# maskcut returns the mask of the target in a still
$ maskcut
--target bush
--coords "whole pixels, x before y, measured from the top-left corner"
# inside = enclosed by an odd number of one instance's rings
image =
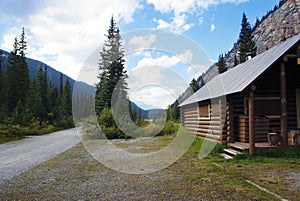
[[[112,111],[109,109],[104,109],[98,118],[99,126],[100,124],[101,129],[105,135],[107,139],[126,139],[130,138],[130,137],[123,133],[118,127],[115,122],[113,118]]]
[[[179,131],[180,126],[179,124],[173,121],[167,121],[165,125],[161,132],[160,131],[159,136],[166,135],[171,135],[177,133],[178,129]]]
[[[64,129],[73,128],[75,127],[74,123],[73,118],[72,116],[66,116],[64,117],[63,117],[59,119],[54,121],[54,126],[58,128],[59,130]]]

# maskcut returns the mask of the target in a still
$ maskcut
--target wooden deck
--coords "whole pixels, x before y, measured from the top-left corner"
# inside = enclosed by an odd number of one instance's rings
[[[249,143],[239,142],[233,142],[235,143],[230,143],[229,146],[231,147],[235,147],[241,150],[246,151],[249,149]],[[258,148],[270,148],[279,147],[277,146],[272,146],[267,142],[258,142],[260,143],[255,143],[255,147]]]

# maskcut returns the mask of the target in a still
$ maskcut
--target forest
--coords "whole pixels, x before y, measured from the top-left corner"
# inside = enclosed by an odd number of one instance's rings
[[[39,66],[38,68],[37,75],[31,80],[29,76],[28,64],[26,62],[26,53],[27,45],[25,32],[23,28],[19,38],[16,37],[13,43],[13,49],[8,55],[7,62],[4,62],[4,58],[2,52],[0,52],[0,140],[4,140],[12,138],[21,138],[27,135],[36,135],[48,133],[68,128],[74,127],[72,115],[72,93],[69,79],[64,80],[62,72],[60,75],[60,83],[58,88],[52,82],[52,80],[47,80],[47,66]]]

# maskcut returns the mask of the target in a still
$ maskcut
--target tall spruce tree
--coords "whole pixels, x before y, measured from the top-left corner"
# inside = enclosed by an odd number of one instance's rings
[[[221,74],[227,71],[227,66],[223,55],[222,53],[219,57],[218,63],[217,63],[219,74]]]
[[[59,96],[62,97],[63,93],[63,75],[60,71],[59,84]]]
[[[245,13],[243,13],[241,28],[238,44],[239,44],[240,59],[240,63],[242,63],[246,61],[248,56],[255,57],[256,55],[256,50],[257,50],[253,35],[252,34],[252,29],[248,20]]]
[[[123,91],[127,94],[127,87],[126,80],[127,76],[126,72],[124,68],[124,64],[125,60],[123,59],[124,55],[124,52],[122,48],[121,40],[121,36],[118,28],[112,16],[110,23],[107,36],[105,35],[107,38],[100,54],[99,69],[99,73],[98,77],[100,81],[96,86],[96,111],[99,115],[104,108],[111,108],[111,101],[113,92],[118,82],[121,81],[119,85],[119,89],[117,90],[122,90],[123,92],[118,92],[117,94],[122,94],[123,97],[124,95]]]
[[[5,75],[6,73],[6,103],[5,103],[9,114],[11,114],[18,102],[18,98],[16,92],[17,88],[17,84],[16,80],[18,64],[19,59],[18,52],[19,51],[18,46],[18,42],[17,38],[15,38],[13,46],[13,50],[9,53],[8,58],[8,66],[7,64]]]
[[[29,83],[30,83],[28,66],[26,61],[25,52],[27,48],[27,43],[25,39],[25,32],[23,27],[19,40],[18,44],[19,52],[18,59],[19,59],[16,78],[17,80],[16,92],[18,96],[19,101],[25,103],[27,94],[29,89]]]
[[[199,86],[196,80],[193,78],[190,84],[191,89],[192,87],[193,92],[195,92],[199,90]]]
[[[62,101],[63,115],[66,116],[71,116],[72,114],[72,98],[71,85],[69,80],[67,77],[67,79],[64,86],[63,90]]]
[[[23,103],[18,105],[26,105],[27,96],[29,88],[30,83],[28,66],[26,62],[25,52],[27,48],[27,43],[26,45],[24,27],[20,36],[20,41],[16,37],[13,46],[13,51],[10,52],[8,58],[8,65],[6,69],[7,78],[6,81],[7,104],[9,115],[14,110],[17,105],[19,101]]]
[[[31,83],[29,96],[28,101],[28,107],[30,110],[33,116],[42,124],[43,121],[47,121],[48,119],[48,109],[47,111],[48,106],[47,101],[48,103],[47,90],[47,82],[44,81],[47,80],[45,70],[40,66],[37,73],[36,77],[33,79]]]
[[[47,96],[48,102],[48,108],[49,112],[48,114],[48,118],[51,124],[52,122],[53,124],[53,120],[58,116],[59,108],[59,94],[57,88],[52,82],[51,80],[50,80],[48,88]]]

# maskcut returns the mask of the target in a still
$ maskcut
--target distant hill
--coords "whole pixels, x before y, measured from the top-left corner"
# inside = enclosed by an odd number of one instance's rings
[[[51,80],[54,85],[58,88],[59,88],[59,82],[60,72],[56,70],[52,67],[40,61],[29,58],[26,58],[26,61],[28,66],[30,79],[32,79],[36,76],[39,66],[41,66],[44,68],[46,65],[47,67],[47,78],[49,82]],[[89,95],[90,94],[94,94],[94,87],[83,82],[77,82],[76,84],[79,90],[78,89],[78,93],[83,94]],[[9,54],[7,51],[1,50],[3,54],[2,59],[3,57],[4,70],[8,63],[7,59]],[[63,77],[64,83],[66,79],[69,78],[71,84],[72,90],[76,81],[73,79],[64,74],[63,73]]]
[[[137,113],[139,109],[139,108],[141,109],[141,113],[143,118],[145,118],[156,119],[160,117],[164,114],[165,110],[161,109],[155,109],[145,110],[139,107],[138,105],[133,102],[131,102],[131,108],[136,108]]]

